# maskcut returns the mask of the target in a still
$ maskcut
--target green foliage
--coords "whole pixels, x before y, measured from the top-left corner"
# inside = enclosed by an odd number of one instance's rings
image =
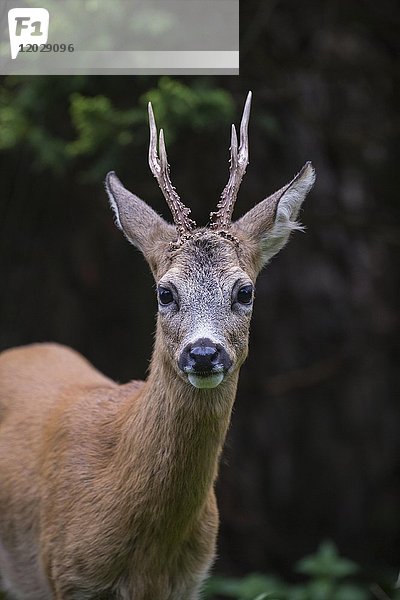
[[[4,78],[0,87],[0,150],[21,150],[25,153],[29,152],[32,168],[39,170],[49,169],[57,174],[62,173],[67,165],[66,144],[74,133],[64,121],[68,113],[68,104],[71,93],[80,89],[85,83],[85,77],[68,78],[64,77],[47,78],[43,77],[19,77],[9,76]]]
[[[242,600],[367,600],[373,597],[370,590],[373,586],[381,592],[381,597],[390,600],[400,600],[400,593],[393,588],[384,591],[378,584],[369,585],[363,582],[350,581],[347,579],[360,571],[359,567],[353,562],[340,556],[334,544],[329,541],[321,543],[315,555],[307,556],[299,561],[295,567],[295,571],[307,577],[304,582],[296,584],[287,583],[276,577],[268,575],[252,574],[241,579],[235,578],[212,577],[207,583],[204,593],[204,600],[214,600],[218,598]]]
[[[0,150],[9,149],[15,147],[24,136],[28,127],[26,115],[24,115],[22,111],[17,110],[13,105],[13,100],[12,95],[9,90],[2,88],[0,90]]]
[[[132,142],[133,137],[129,129],[143,120],[141,110],[135,109],[122,111],[115,108],[109,98],[101,95],[93,97],[88,97],[78,93],[73,93],[70,98],[71,121],[78,135],[76,139],[67,145],[66,152],[71,156],[90,155],[100,150],[113,140],[118,144],[124,146]]]
[[[189,87],[180,81],[167,77],[163,77],[159,80],[158,87],[150,90],[142,97],[142,102],[152,102],[158,121],[162,122],[168,134],[168,139],[173,139],[174,133],[178,128],[199,130],[208,129],[212,130],[233,119],[234,111],[234,106],[231,94],[220,88],[211,88],[202,80]]]
[[[329,541],[325,541],[320,546],[318,552],[314,555],[308,556],[299,561],[297,565],[296,570],[301,573],[317,579],[329,581],[346,577],[355,574],[358,570],[358,566],[353,562],[345,558],[340,557],[334,544]]]
[[[286,592],[286,586],[278,579],[272,576],[257,574],[252,574],[242,579],[217,577],[211,578],[207,584],[205,594],[205,598],[213,599],[217,595],[221,595],[227,598],[234,598],[240,600],[262,600],[272,597],[271,594],[277,598]]]
[[[107,169],[126,163],[127,146],[130,154],[136,148],[141,150],[148,140],[147,103],[152,101],[158,123],[162,123],[169,149],[182,130],[186,132],[206,130],[214,131],[230,122],[234,115],[234,104],[231,96],[227,91],[215,87],[206,77],[189,84],[165,76],[156,80],[156,85],[135,89],[135,94],[129,107],[118,106],[120,96],[111,89],[108,93],[96,94],[97,87],[84,77],[62,78],[24,78],[6,77],[0,87],[0,151],[22,148],[32,154],[32,165],[38,170],[50,169],[53,173],[62,174],[69,168],[73,173],[83,159],[87,159],[84,168],[89,180],[102,177]]]

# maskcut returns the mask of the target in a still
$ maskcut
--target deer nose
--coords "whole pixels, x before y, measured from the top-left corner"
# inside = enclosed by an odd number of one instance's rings
[[[207,339],[207,345],[196,345],[192,347],[189,351],[189,355],[190,359],[192,359],[195,370],[209,370],[217,361],[219,355],[219,351],[216,346]]]
[[[201,338],[186,346],[183,351],[179,360],[179,367],[185,372],[195,372],[201,374],[207,374],[218,371],[227,371],[232,364],[227,353],[221,345],[217,344],[206,338]]]

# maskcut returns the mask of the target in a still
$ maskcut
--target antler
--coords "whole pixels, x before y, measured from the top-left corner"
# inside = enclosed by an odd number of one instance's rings
[[[244,108],[240,128],[240,141],[239,150],[236,130],[235,125],[232,125],[230,154],[230,173],[228,182],[221,195],[221,198],[217,206],[218,211],[210,214],[211,221],[210,228],[219,232],[227,232],[230,226],[233,211],[240,185],[248,164],[248,125],[250,113],[252,94],[249,90]]]
[[[192,230],[196,227],[196,223],[188,217],[191,211],[182,203],[171,182],[169,175],[169,168],[164,140],[163,128],[160,130],[159,139],[159,148],[160,158],[158,158],[157,149],[157,129],[151,102],[149,102],[148,108],[150,132],[149,155],[149,165],[152,172],[157,181],[171,211],[178,234],[178,244],[184,238],[191,234]]]

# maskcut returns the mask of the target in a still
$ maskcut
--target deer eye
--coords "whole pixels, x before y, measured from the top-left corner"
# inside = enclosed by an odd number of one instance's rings
[[[159,287],[158,290],[158,298],[161,305],[167,305],[171,304],[174,300],[173,294],[171,290],[167,288],[163,287]]]
[[[241,304],[250,305],[253,299],[253,286],[249,284],[241,287],[239,289],[237,293],[237,301]]]

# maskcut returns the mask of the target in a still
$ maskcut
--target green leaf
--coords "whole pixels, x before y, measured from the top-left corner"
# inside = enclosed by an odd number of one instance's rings
[[[252,574],[242,579],[217,577],[210,578],[205,587],[205,598],[213,598],[213,596],[218,594],[239,600],[260,600],[264,599],[277,600],[286,600],[286,586],[278,579],[271,576],[256,574]]]
[[[362,589],[359,585],[351,584],[343,584],[338,587],[333,596],[333,600],[370,600],[370,594],[368,590]]]
[[[320,546],[316,554],[304,558],[297,563],[296,568],[297,571],[315,578],[325,578],[333,580],[337,580],[352,575],[358,571],[358,566],[353,562],[348,559],[340,557],[334,544],[330,541],[324,541]]]

